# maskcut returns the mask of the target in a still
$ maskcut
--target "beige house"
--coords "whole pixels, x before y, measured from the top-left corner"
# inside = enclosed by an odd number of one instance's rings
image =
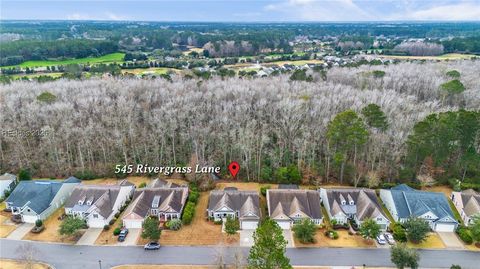
[[[474,215],[480,216],[480,193],[470,189],[459,192],[452,192],[451,198],[455,206],[460,214],[463,221],[466,225],[471,224],[472,218]]]

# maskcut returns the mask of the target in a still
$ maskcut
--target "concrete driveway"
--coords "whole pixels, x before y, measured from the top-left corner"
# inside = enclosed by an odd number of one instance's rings
[[[458,237],[455,232],[437,232],[441,239],[444,243],[447,249],[464,249],[464,245],[463,244]]]
[[[11,239],[20,240],[34,227],[34,224],[28,223],[25,223],[21,224],[13,231],[7,236],[7,239]]]
[[[102,231],[104,229],[100,228],[88,228],[81,238],[80,238],[76,244],[79,245],[94,245],[95,242],[98,237]]]
[[[129,231],[129,232],[125,239],[125,241],[121,242],[117,242],[117,244],[115,245],[122,246],[135,246],[138,238],[140,236],[141,230],[140,228],[131,228],[127,230]]]
[[[240,235],[240,246],[243,247],[249,247],[253,246],[253,234],[255,230],[241,230],[239,231]]]

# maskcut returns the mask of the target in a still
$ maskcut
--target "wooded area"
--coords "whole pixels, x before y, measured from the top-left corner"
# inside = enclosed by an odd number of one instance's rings
[[[303,182],[313,183],[339,181],[356,185],[397,181],[412,182],[417,179],[434,180],[447,180],[454,178],[475,182],[480,178],[480,112],[480,87],[478,77],[479,61],[460,61],[456,62],[413,64],[406,63],[384,66],[362,66],[355,68],[333,68],[325,74],[312,73],[313,82],[293,81],[286,74],[266,79],[216,78],[207,80],[189,79],[172,76],[172,82],[162,79],[143,80],[121,79],[60,80],[44,83],[17,81],[0,86],[0,123],[2,127],[0,149],[1,170],[30,169],[35,176],[65,176],[74,173],[84,177],[111,175],[116,164],[185,165],[196,163],[226,167],[231,160],[237,160],[242,167],[239,177],[250,181]],[[464,90],[448,93],[440,86],[451,79],[449,70],[457,70]],[[24,137],[6,132],[11,131],[43,130],[42,135],[35,134]],[[474,112],[431,114],[461,109]]]

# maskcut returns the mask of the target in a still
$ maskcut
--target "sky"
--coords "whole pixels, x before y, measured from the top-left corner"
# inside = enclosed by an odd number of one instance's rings
[[[197,21],[216,22],[220,21],[235,22],[281,22],[318,21],[452,21],[480,21],[480,0],[131,0],[127,1],[109,0],[56,0],[52,1],[30,0],[0,0],[0,19],[5,20],[121,20],[156,21]]]

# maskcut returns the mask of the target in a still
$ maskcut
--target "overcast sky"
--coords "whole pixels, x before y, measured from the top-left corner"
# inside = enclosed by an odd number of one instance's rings
[[[480,20],[480,0],[206,0],[140,0],[136,1],[100,0],[57,0],[51,1],[29,0],[0,0],[0,19],[7,19],[72,20],[131,20],[154,21],[231,21],[244,22],[267,21],[357,21],[420,20]]]

